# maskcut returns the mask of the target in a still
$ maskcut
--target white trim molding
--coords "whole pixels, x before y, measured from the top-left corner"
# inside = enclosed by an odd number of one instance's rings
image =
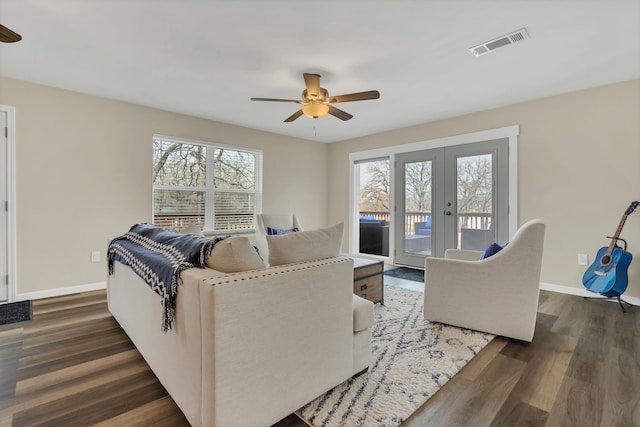
[[[55,297],[68,295],[85,292],[106,289],[107,285],[107,282],[98,282],[89,284],[67,287],[40,291],[21,293],[15,295],[15,301],[35,300],[39,299]]]
[[[0,110],[7,114],[7,180],[7,200],[8,204],[7,217],[7,261],[8,289],[7,302],[13,302],[15,299],[17,279],[16,230],[16,127],[16,107],[0,105]]]

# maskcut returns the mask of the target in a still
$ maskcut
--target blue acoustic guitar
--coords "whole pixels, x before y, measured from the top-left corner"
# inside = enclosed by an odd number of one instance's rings
[[[597,252],[596,259],[583,275],[583,283],[586,289],[593,292],[598,293],[608,298],[618,298],[626,290],[628,283],[628,278],[627,271],[632,259],[632,254],[626,251],[626,240],[618,238],[627,218],[637,207],[640,203],[639,201],[633,201],[625,212],[619,224],[614,237],[607,237],[612,239],[609,247],[603,247]],[[624,249],[617,245],[619,240],[624,242]]]

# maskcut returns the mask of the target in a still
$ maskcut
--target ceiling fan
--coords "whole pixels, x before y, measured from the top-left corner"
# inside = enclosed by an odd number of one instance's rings
[[[377,90],[334,96],[329,96],[328,91],[324,88],[320,87],[320,80],[321,76],[317,74],[305,73],[303,75],[306,87],[303,91],[301,100],[265,98],[250,98],[254,101],[292,102],[293,103],[303,104],[302,108],[289,117],[284,120],[284,122],[292,122],[304,114],[307,117],[316,119],[324,116],[330,114],[344,121],[351,119],[354,116],[335,107],[330,104],[375,99],[380,98],[380,94]]]
[[[9,43],[11,43],[19,41],[23,38],[22,37],[21,35],[0,24],[0,42]]]

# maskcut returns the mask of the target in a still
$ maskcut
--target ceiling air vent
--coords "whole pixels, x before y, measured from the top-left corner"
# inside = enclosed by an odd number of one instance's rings
[[[481,44],[468,49],[476,56],[480,56],[491,52],[494,50],[504,46],[524,40],[530,37],[525,27],[516,31],[506,35]]]

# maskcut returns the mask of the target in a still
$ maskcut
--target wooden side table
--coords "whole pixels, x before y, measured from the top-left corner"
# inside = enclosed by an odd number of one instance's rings
[[[354,289],[353,293],[367,300],[384,305],[383,278],[384,263],[380,261],[354,257]]]

